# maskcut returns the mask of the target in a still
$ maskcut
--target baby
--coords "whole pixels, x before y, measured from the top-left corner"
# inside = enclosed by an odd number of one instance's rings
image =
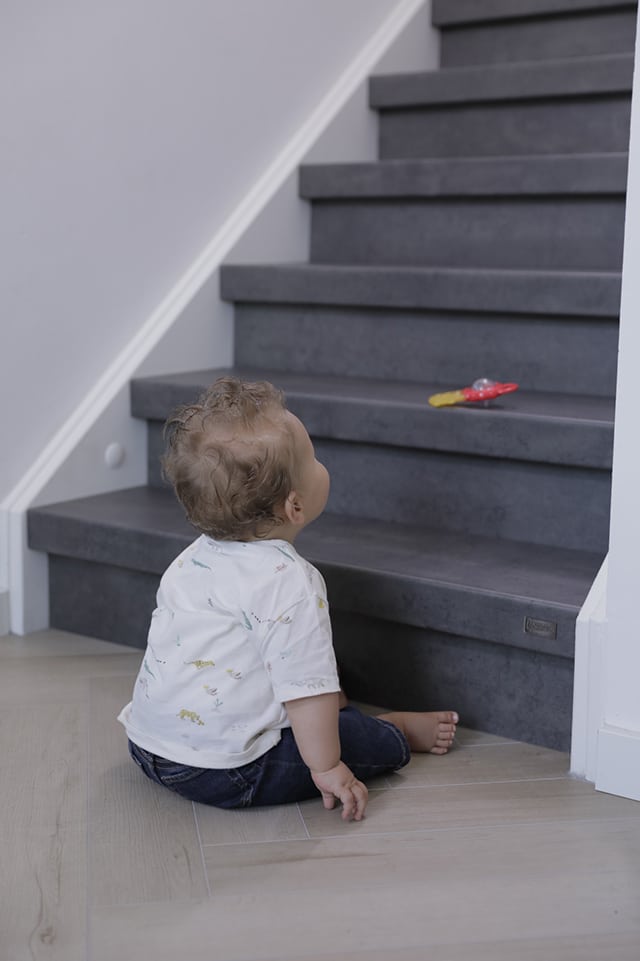
[[[162,466],[199,537],[171,563],[161,580],[144,656],[131,701],[118,716],[127,731],[131,756],[149,778],[188,799],[225,808],[295,802],[321,794],[326,809],[342,803],[342,818],[362,820],[367,802],[365,780],[407,765],[412,751],[446,754],[454,739],[458,717],[451,711],[433,713],[397,712],[371,717],[346,704],[337,673],[325,585],[321,574],[298,554],[293,545],[298,534],[324,511],[329,491],[329,473],[317,459],[307,429],[284,405],[282,394],[269,383],[246,383],[227,376],[216,381],[195,404],[177,410],[167,423],[168,449]]]

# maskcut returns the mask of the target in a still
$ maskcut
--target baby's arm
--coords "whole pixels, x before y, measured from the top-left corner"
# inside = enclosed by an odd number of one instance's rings
[[[342,818],[361,820],[366,807],[368,794],[366,786],[356,778],[351,771],[340,759],[340,744],[338,726],[339,696],[337,692],[287,701],[285,705],[297,746],[304,761],[309,768],[313,780],[321,794],[325,808],[333,809],[336,797],[343,805]]]

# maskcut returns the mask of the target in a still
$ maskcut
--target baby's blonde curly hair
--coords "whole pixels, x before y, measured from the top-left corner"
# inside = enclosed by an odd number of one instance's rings
[[[282,508],[287,497],[294,488],[294,438],[284,416],[286,410],[283,393],[267,382],[247,382],[228,376],[220,378],[202,394],[197,403],[181,407],[173,412],[165,425],[166,451],[162,461],[164,475],[169,480],[191,523],[199,530],[215,539],[247,541],[266,536],[276,525],[283,523]]]

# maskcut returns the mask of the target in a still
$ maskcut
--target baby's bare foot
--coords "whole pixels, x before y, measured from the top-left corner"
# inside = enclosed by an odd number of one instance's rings
[[[441,755],[447,753],[454,741],[456,732],[456,726],[459,719],[457,713],[449,711],[439,712],[397,712],[381,715],[381,717],[397,726],[404,733],[412,752],[431,753]]]

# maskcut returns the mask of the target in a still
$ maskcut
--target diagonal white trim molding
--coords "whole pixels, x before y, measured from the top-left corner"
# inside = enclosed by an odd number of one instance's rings
[[[30,468],[0,505],[0,592],[9,587],[12,632],[22,634],[47,626],[48,621],[46,557],[28,549],[26,538],[26,512],[89,431],[204,285],[213,275],[235,244],[300,163],[313,144],[364,81],[386,51],[425,4],[425,0],[401,0],[271,164],[258,179],[203,251],[110,365],[67,420],[55,434]]]

